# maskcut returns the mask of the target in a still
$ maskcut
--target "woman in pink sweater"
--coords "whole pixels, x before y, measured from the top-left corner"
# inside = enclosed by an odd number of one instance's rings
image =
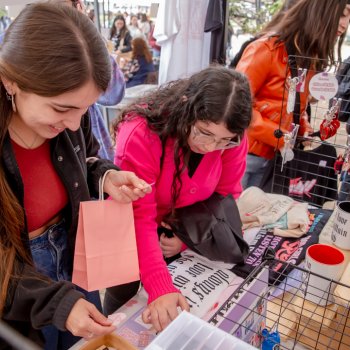
[[[187,301],[174,286],[163,256],[168,257],[175,255],[183,249],[183,243],[175,236],[169,239],[163,234],[158,238],[157,229],[175,208],[188,206],[208,198],[215,192],[225,195],[232,194],[236,199],[242,191],[241,180],[246,167],[247,139],[244,133],[251,120],[251,96],[247,79],[240,73],[219,66],[205,69],[189,78],[173,82],[160,88],[124,111],[122,118],[116,126],[116,135],[117,143],[115,163],[123,169],[133,171],[154,187],[152,193],[134,203],[135,226],[142,283],[149,296],[148,305],[143,314],[144,321],[152,324],[159,332],[178,314],[177,307],[188,309]],[[136,293],[139,283],[135,283],[107,289],[105,301],[105,313],[112,312]]]

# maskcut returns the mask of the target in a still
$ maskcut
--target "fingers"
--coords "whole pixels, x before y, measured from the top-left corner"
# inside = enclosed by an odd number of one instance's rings
[[[145,193],[142,191],[138,189],[134,189],[129,187],[129,186],[124,185],[119,188],[119,189],[121,197],[125,198],[125,199],[130,201],[134,201],[145,196]]]
[[[166,223],[162,221],[161,223],[161,227],[162,226],[170,230],[172,230],[171,226]]]
[[[111,326],[111,321],[107,320],[96,308],[93,304],[90,303],[83,299],[79,299],[74,305],[67,319],[66,323],[66,327],[73,335],[83,337],[89,339],[98,336],[107,334],[112,332],[115,330],[115,326]]]
[[[172,313],[172,314],[176,313],[175,317],[174,318],[178,315],[177,314],[176,308],[172,307],[173,308],[165,309],[159,309],[157,310],[158,316],[158,323],[160,327],[159,331],[160,331],[166,328],[172,320],[169,314],[170,310]],[[154,325],[157,331],[156,322]]]
[[[142,318],[145,323],[151,323],[156,330],[158,332],[162,330],[173,320],[178,316],[178,305],[181,309],[189,311],[189,306],[185,298],[181,294],[177,293],[170,293],[161,296],[148,305],[142,315]]]
[[[138,189],[133,189],[125,185],[124,185],[120,187],[119,188],[115,187],[110,191],[109,190],[109,194],[114,200],[125,203],[129,203],[143,197],[148,194],[143,191]]]
[[[95,306],[96,305],[90,304],[89,306],[89,310],[90,316],[95,322],[103,326],[111,326],[113,321],[108,319],[104,315],[99,312]]]
[[[179,294],[179,306],[180,306],[182,310],[186,310],[186,311],[190,312],[190,307],[186,299],[183,295]]]
[[[159,332],[163,329],[161,325],[158,313],[158,309],[154,308],[153,307],[150,315],[151,319],[151,322],[153,326],[156,330],[158,332]]]
[[[83,332],[80,336],[84,337],[85,339],[89,339],[100,336],[108,334],[114,331],[115,331],[116,327],[112,326],[103,326],[91,320],[91,322],[87,327],[86,329],[82,330]],[[79,334],[75,334],[73,335],[78,335],[79,337]]]
[[[104,185],[104,192],[108,193],[114,200],[125,202],[127,203],[138,199],[143,197],[148,193],[152,192],[152,186],[136,176],[133,172],[119,171],[113,170],[108,173]]]
[[[160,235],[160,246],[163,254],[166,258],[176,255],[172,253],[176,250],[175,249],[173,245],[172,246],[171,238],[166,237],[164,233]]]
[[[145,193],[149,193],[152,191],[152,187],[151,184],[149,184],[135,175],[135,173],[131,172],[124,172],[130,185],[131,185],[137,189],[138,189]]]
[[[178,311],[176,307],[172,307],[168,309],[168,313],[169,315],[170,321],[174,320],[178,315]]]
[[[142,318],[143,322],[147,324],[151,323],[151,312],[149,308],[150,307],[147,307],[142,314]]]
[[[171,238],[167,238],[165,234],[161,234],[160,239],[160,246],[165,257],[171,257],[181,252],[182,243],[180,239],[174,235],[175,236]]]

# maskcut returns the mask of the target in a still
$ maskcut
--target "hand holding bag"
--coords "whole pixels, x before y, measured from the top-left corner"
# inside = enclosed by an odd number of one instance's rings
[[[79,219],[76,240],[72,282],[88,291],[92,291],[140,280],[138,259],[134,225],[133,211],[131,203],[126,204],[117,202],[113,200],[103,200],[103,187],[106,176],[109,171],[106,171],[99,183],[99,200],[86,201],[80,203]]]
[[[242,225],[236,202],[231,194],[225,197],[215,192],[211,197],[204,201],[196,203],[190,206],[179,208],[175,210],[175,222],[170,224],[174,232],[189,248],[211,260],[223,261],[223,262],[236,264],[243,263],[249,251],[249,245],[243,240],[242,229]]]

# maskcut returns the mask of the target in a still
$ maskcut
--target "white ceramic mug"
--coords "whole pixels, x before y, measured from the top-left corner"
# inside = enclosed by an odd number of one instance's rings
[[[338,202],[335,212],[333,227],[331,237],[333,244],[342,249],[350,250],[350,201]]]
[[[315,244],[310,246],[309,246],[306,252],[305,263],[305,269],[310,272],[303,272],[303,283],[301,289],[306,299],[318,305],[323,306],[334,302],[333,293],[336,286],[341,277],[345,267],[345,256],[340,250],[330,245],[322,244]]]

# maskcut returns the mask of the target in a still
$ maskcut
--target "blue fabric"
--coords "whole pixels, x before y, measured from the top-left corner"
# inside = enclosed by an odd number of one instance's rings
[[[155,70],[152,60],[151,62],[147,62],[144,56],[137,58],[139,65],[139,69],[137,70],[126,84],[126,88],[127,88],[138,85],[144,84],[146,80],[148,73],[156,71]]]
[[[92,132],[99,143],[100,147],[98,154],[101,158],[106,159],[113,161],[114,159],[114,148],[112,144],[111,136],[106,126],[100,109],[98,105],[95,104],[89,107],[89,115],[91,123]]]
[[[104,106],[110,106],[118,104],[123,98],[125,93],[125,87],[124,76],[122,72],[119,68],[114,58],[110,54],[110,59],[112,71],[111,79],[109,83],[108,87],[105,93],[100,96],[97,102]]]
[[[71,281],[71,276],[69,272],[70,258],[68,250],[67,235],[67,230],[65,226],[65,220],[62,221],[49,227],[44,233],[30,241],[30,247],[35,267],[39,271],[50,278],[55,281],[66,280]],[[68,349],[81,339],[79,337],[74,336],[69,332],[63,332],[52,326],[45,326],[42,330],[45,340],[45,350],[64,350]],[[78,287],[76,288],[85,294],[87,300],[94,304],[101,313],[102,311],[102,307],[98,291],[94,292],[88,292]]]
[[[243,189],[245,189],[249,187],[254,186],[260,187],[264,174],[271,161],[264,158],[249,154],[247,156],[247,165],[245,173],[242,180],[242,185]]]
[[[89,111],[91,122],[92,130],[95,137],[98,141],[100,145],[100,148],[98,154],[101,158],[110,160],[114,162],[114,147],[113,147],[110,134],[107,128],[100,109],[97,104],[93,104],[95,105],[90,106]],[[101,95],[97,103],[105,106],[116,105],[123,99],[125,91],[125,86],[124,77],[115,60],[111,55],[110,57],[112,72],[111,79],[107,89],[104,94]]]
[[[38,271],[56,281],[65,280],[70,280],[71,276],[67,273],[69,265],[69,256],[67,240],[67,232],[64,220],[59,223],[53,225],[42,234],[34,239],[30,240],[30,247],[34,263]]]

